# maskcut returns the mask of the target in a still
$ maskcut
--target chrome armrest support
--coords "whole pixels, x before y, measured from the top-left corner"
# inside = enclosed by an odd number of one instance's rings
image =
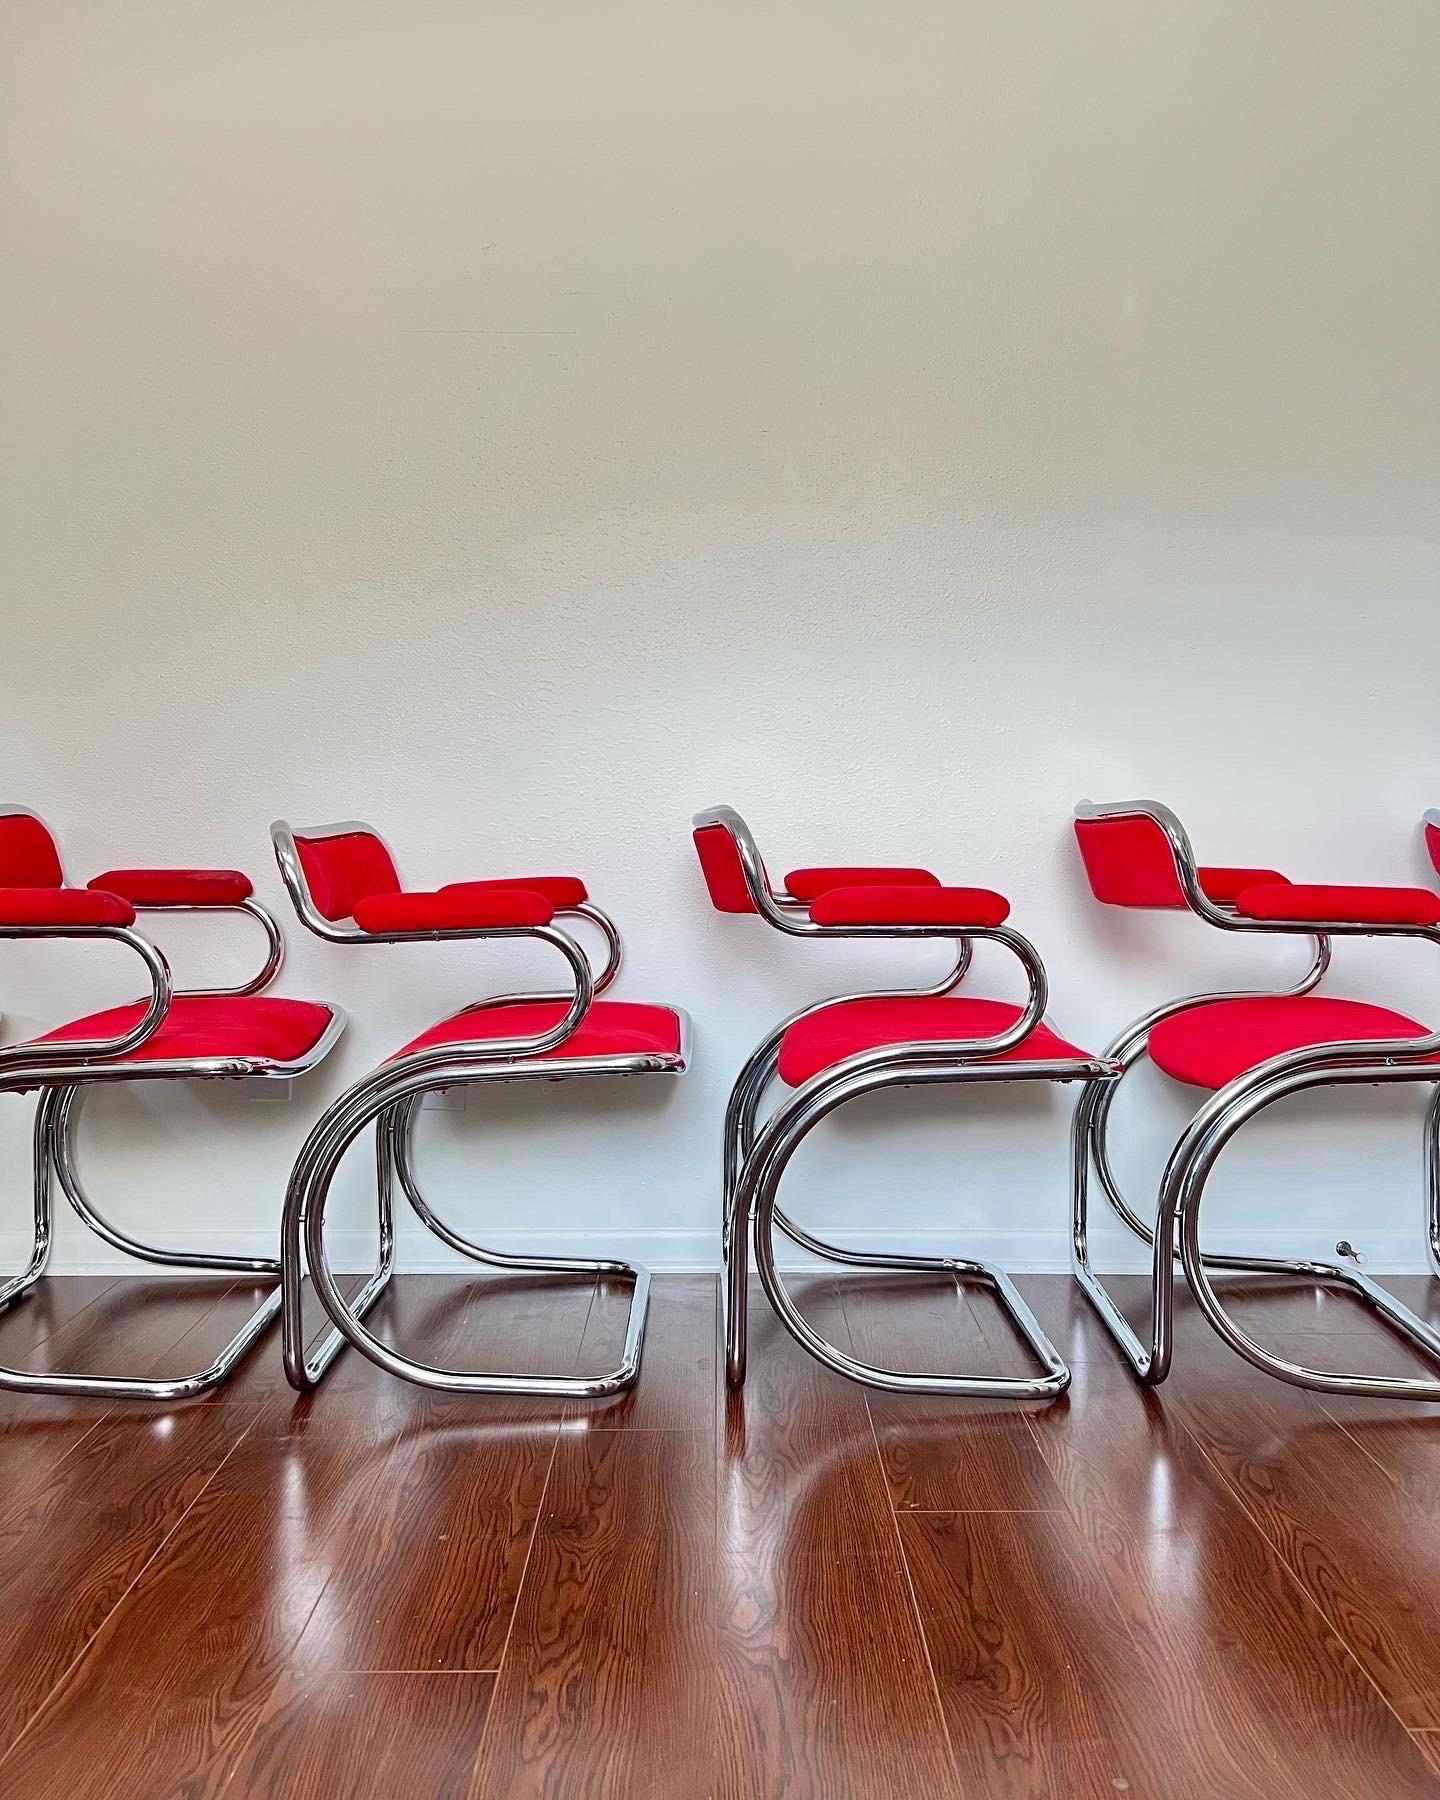
[[[0,1049],[0,1079],[8,1071],[53,1063],[59,1051],[67,1061],[115,1058],[129,1054],[149,1040],[160,1027],[174,992],[171,971],[162,951],[129,926],[10,926],[0,927],[0,937],[22,939],[76,939],[84,941],[107,939],[124,943],[140,956],[150,975],[152,990],[148,1006],[133,1029],[112,1039],[35,1043]]]
[[[456,1039],[394,1059],[387,1067],[391,1076],[406,1075],[460,1061],[483,1060],[487,1062],[525,1060],[545,1054],[563,1044],[580,1025],[593,1001],[596,985],[590,962],[583,949],[569,934],[553,926],[534,927],[493,929],[483,932],[449,932],[437,935],[456,937],[534,938],[552,945],[565,957],[575,978],[574,991],[564,1016],[546,1031],[522,1038]]]
[[[266,937],[266,956],[257,973],[240,984],[177,988],[177,994],[193,997],[244,997],[260,993],[273,981],[283,965],[285,948],[280,926],[272,913],[251,896],[244,901],[224,905],[157,902],[133,903],[137,912],[210,914],[224,912],[243,913],[259,921]]]

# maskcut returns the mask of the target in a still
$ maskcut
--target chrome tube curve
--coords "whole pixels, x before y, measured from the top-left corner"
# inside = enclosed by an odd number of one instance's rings
[[[1198,1007],[1235,1000],[1302,997],[1311,992],[1323,977],[1331,962],[1331,943],[1327,937],[1317,936],[1311,966],[1293,987],[1279,990],[1229,990],[1191,995],[1157,1006],[1126,1027],[1101,1054],[1124,1065],[1124,1074],[1147,1058],[1149,1035],[1160,1022]],[[1105,1087],[1096,1096],[1089,1127],[1090,1153],[1096,1175],[1112,1209],[1134,1236],[1148,1245],[1153,1244],[1153,1228],[1126,1201],[1115,1178],[1109,1151],[1109,1122],[1112,1107],[1125,1074]]]
[[[3,1079],[8,1072],[52,1063],[59,1057],[71,1062],[124,1057],[148,1041],[161,1026],[173,994],[173,979],[167,960],[157,946],[128,926],[0,926],[0,938],[74,938],[84,940],[108,939],[121,942],[136,952],[146,964],[153,990],[143,1015],[130,1030],[111,1039],[34,1041],[0,1049],[0,1089],[24,1084]]]
[[[1291,1384],[1320,1392],[1431,1401],[1440,1400],[1440,1372],[1432,1379],[1319,1370],[1295,1363],[1259,1345],[1229,1316],[1216,1293],[1199,1250],[1199,1213],[1205,1186],[1219,1152],[1248,1120],[1286,1096],[1312,1088],[1375,1081],[1377,1072],[1367,1064],[1347,1066],[1330,1063],[1241,1079],[1215,1097],[1215,1101],[1201,1110],[1173,1157],[1162,1191],[1162,1216],[1176,1220],[1184,1270],[1199,1306],[1218,1335],[1253,1366]],[[1370,1304],[1409,1341],[1440,1364],[1440,1332],[1360,1272],[1333,1264],[1313,1263],[1303,1267],[1313,1278],[1341,1283]],[[1384,1079],[1435,1079],[1417,1070],[1392,1069]]]
[[[279,1276],[279,1259],[229,1256],[166,1249],[136,1239],[104,1219],[87,1193],[78,1171],[75,1148],[76,1132],[88,1085],[78,1084],[49,1091],[55,1096],[48,1135],[47,1150],[60,1188],[74,1211],[94,1234],[115,1248],[136,1259],[173,1267]]]
[[[284,1250],[290,1316],[297,1321],[302,1266],[296,1248],[303,1237],[304,1267],[334,1328],[318,1360],[307,1364],[295,1328],[287,1342],[287,1375],[302,1392],[314,1386],[344,1340],[391,1374],[422,1386],[449,1392],[519,1393],[578,1398],[612,1395],[633,1384],[638,1373],[651,1278],[642,1264],[618,1263],[613,1269],[633,1278],[634,1286],[621,1363],[616,1369],[596,1377],[483,1373],[445,1368],[399,1353],[366,1329],[360,1307],[344,1298],[329,1267],[324,1240],[325,1207],[333,1178],[343,1153],[368,1123],[377,1122],[377,1152],[393,1167],[399,1112],[432,1087],[471,1081],[506,1079],[505,1065],[479,1068],[473,1053],[438,1067],[412,1059],[386,1065],[351,1089],[321,1117],[301,1153],[287,1198]],[[444,1240],[472,1257],[479,1248],[453,1233]],[[426,1207],[420,1215],[428,1225],[434,1216]]]
[[[258,971],[242,983],[176,989],[177,993],[190,997],[244,997],[260,993],[273,981],[283,965],[285,950],[284,940],[278,922],[269,910],[250,896],[243,901],[224,906],[177,903],[136,903],[137,910],[164,913],[182,912],[207,915],[222,912],[236,912],[257,919],[266,935],[266,955]]]
[[[651,1278],[643,1265],[606,1259],[520,1257],[484,1249],[450,1227],[427,1202],[414,1172],[412,1134],[423,1093],[450,1085],[592,1073],[637,1072],[657,1065],[650,1055],[576,1060],[547,1057],[575,1031],[593,999],[595,977],[585,951],[566,933],[547,926],[526,932],[562,950],[574,977],[574,993],[558,1024],[526,1038],[456,1040],[391,1060],[356,1083],[327,1108],[302,1147],[287,1194],[282,1240],[285,1300],[285,1367],[290,1383],[301,1392],[314,1388],[345,1342],[388,1372],[419,1385],[448,1392],[528,1394],[578,1398],[613,1395],[631,1386],[639,1374]],[[634,1284],[619,1367],[596,1376],[485,1373],[445,1368],[396,1351],[365,1328],[364,1314],[387,1280],[393,1263],[392,1186],[397,1179],[417,1217],[443,1242],[470,1259],[505,1268],[554,1273],[614,1274],[629,1278]],[[324,1231],[326,1205],[334,1175],[348,1146],[373,1121],[376,1131],[377,1183],[382,1214],[381,1257],[375,1273],[356,1301],[346,1301],[327,1262]],[[332,1325],[318,1354],[308,1358],[303,1345],[302,1286],[307,1274]]]
[[[937,1259],[947,1273],[986,1280],[1045,1371],[1041,1376],[1016,1377],[897,1371],[861,1361],[817,1333],[796,1307],[775,1263],[773,1238],[777,1192],[787,1164],[806,1135],[834,1109],[864,1094],[895,1085],[1017,1079],[1101,1079],[1106,1073],[1093,1064],[1034,1064],[1004,1068],[960,1064],[952,1058],[939,1062],[910,1061],[901,1055],[888,1066],[852,1057],[801,1086],[768,1122],[746,1164],[737,1194],[736,1215],[753,1211],[756,1267],[770,1303],[797,1343],[822,1364],[859,1383],[892,1392],[916,1392],[1011,1398],[1052,1398],[1063,1392],[1071,1377],[1067,1367],[1004,1272],[986,1263],[960,1258]],[[727,1341],[727,1380],[733,1388],[742,1384],[745,1374],[743,1353],[737,1362]],[[914,1267],[913,1259],[872,1262],[870,1266]]]
[[[1436,1090],[1428,1108],[1425,1119],[1425,1151],[1426,1239],[1431,1268],[1436,1275],[1440,1275],[1440,1083],[1437,1083]]]
[[[53,1233],[53,1184],[58,1184],[86,1226],[117,1249],[148,1262],[221,1273],[242,1273],[274,1278],[281,1273],[276,1260],[171,1251],[134,1238],[110,1224],[94,1207],[77,1173],[73,1138],[89,1073],[82,1067],[69,1069],[67,1082],[45,1082],[37,1107],[34,1132],[35,1250],[27,1275],[10,1280],[0,1292],[0,1305],[24,1292],[43,1269]],[[208,1367],[182,1376],[167,1378],[96,1375],[64,1371],[35,1372],[0,1364],[0,1389],[68,1396],[171,1402],[202,1394],[226,1379],[280,1312],[283,1295],[276,1284]],[[5,1085],[17,1085],[25,1078],[18,1075]],[[47,1078],[57,1072],[48,1070],[35,1072]]]
[[[57,1098],[56,1090],[43,1087],[38,1096],[32,1130],[33,1180],[32,1207],[32,1248],[26,1267],[0,1284],[0,1309],[21,1298],[32,1289],[47,1267],[53,1243],[53,1201],[51,1164],[49,1155],[50,1120]]]

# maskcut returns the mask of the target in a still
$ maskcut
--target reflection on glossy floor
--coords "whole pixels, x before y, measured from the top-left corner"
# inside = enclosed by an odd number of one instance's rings
[[[560,1796],[668,1797],[909,1796],[1394,1796],[1440,1793],[1440,1411],[1317,1399],[1251,1372],[1187,1315],[1174,1378],[1158,1398],[1142,1396],[1061,1277],[1022,1281],[1032,1306],[1077,1367],[1071,1396],[1046,1410],[869,1395],[812,1365],[757,1307],[747,1395],[722,1407],[716,1380],[714,1281],[659,1278],[641,1387],[631,1398],[570,1406],[429,1397],[346,1355],[316,1399],[294,1399],[271,1341],[219,1397],[166,1414],[0,1395],[1,1791],[8,1796]],[[33,1365],[190,1367],[250,1303],[222,1286],[57,1279],[0,1321],[0,1357]],[[603,1366],[624,1324],[624,1292],[409,1276],[387,1298],[387,1327],[456,1361]],[[860,1279],[811,1285],[807,1309],[861,1354],[913,1362],[1021,1359],[990,1303],[935,1283]],[[1349,1366],[1411,1367],[1408,1353],[1343,1298],[1251,1291],[1241,1316],[1284,1347],[1320,1356],[1318,1332],[1346,1332]],[[1425,1284],[1395,1282],[1420,1307]]]

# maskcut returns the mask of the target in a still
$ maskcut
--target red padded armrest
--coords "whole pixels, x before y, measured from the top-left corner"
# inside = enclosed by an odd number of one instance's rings
[[[534,927],[548,924],[554,916],[554,906],[539,893],[518,888],[502,888],[478,894],[459,888],[428,892],[407,892],[369,896],[356,903],[352,916],[363,931],[377,934]]]
[[[1419,888],[1279,883],[1252,887],[1239,896],[1235,909],[1241,916],[1264,920],[1411,925],[1424,926],[1440,923],[1440,895]]]
[[[135,908],[126,900],[114,894],[89,888],[83,889],[44,886],[0,888],[0,926],[92,926],[105,925],[128,926],[135,922]]]
[[[253,894],[253,885],[248,876],[239,870],[174,868],[126,868],[107,871],[95,877],[86,886],[116,894],[137,906],[237,906]]]
[[[824,925],[949,925],[979,929],[1001,925],[1009,915],[1009,903],[1003,896],[991,890],[964,887],[859,885],[831,889],[821,894],[810,908],[811,921]]]
[[[570,908],[584,903],[588,898],[587,886],[579,877],[568,875],[550,875],[477,880],[443,884],[441,893],[460,892],[486,893],[509,889],[520,889],[539,894],[557,908]]]
[[[1200,889],[1208,899],[1219,905],[1233,905],[1239,896],[1252,887],[1263,884],[1288,885],[1288,879],[1277,871],[1261,868],[1201,866],[1196,870]]]
[[[939,878],[929,871],[921,868],[872,866],[835,866],[831,867],[806,867],[792,871],[785,878],[785,891],[793,898],[809,903],[830,889],[845,887],[874,887],[941,886]]]

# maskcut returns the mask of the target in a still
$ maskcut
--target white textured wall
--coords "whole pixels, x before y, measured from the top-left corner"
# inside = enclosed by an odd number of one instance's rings
[[[1082,888],[1067,826],[1074,799],[1151,793],[1178,806],[1208,858],[1272,860],[1299,877],[1422,879],[1415,821],[1439,797],[1440,453],[1440,14],[1430,0],[1089,0],[1051,4],[508,4],[57,1],[8,10],[3,26],[4,659],[0,791],[54,820],[76,879],[121,860],[240,862],[280,901],[265,837],[269,818],[373,817],[415,881],[578,866],[625,926],[631,955],[624,993],[676,1000],[697,1017],[697,1067],[686,1083],[529,1090],[425,1119],[437,1195],[506,1242],[563,1230],[687,1263],[713,1256],[718,1123],[730,1075],[769,1019],[858,971],[895,978],[901,955],[790,943],[706,910],[686,831],[692,809],[722,799],[748,812],[774,865],[846,855],[924,859],[953,879],[1001,884],[1050,962],[1058,1024],[1093,1045],[1158,996],[1294,961],[1181,920],[1099,912]],[[338,998],[356,1019],[343,1054],[284,1105],[254,1106],[238,1088],[98,1098],[88,1148],[96,1192],[157,1231],[264,1242],[301,1132],[336,1088],[437,1013],[536,967],[505,947],[346,951],[296,937],[284,988]],[[1063,1257],[1063,1115],[1058,1096],[892,1096],[831,1124],[794,1170],[799,1212],[1052,1265]],[[1389,1261],[1419,1253],[1416,1096],[1354,1094],[1255,1129],[1217,1176],[1214,1227],[1323,1247],[1342,1226]],[[129,991],[114,959],[7,946],[0,991],[14,1029]],[[1418,949],[1353,952],[1334,986],[1440,1013],[1440,969]],[[1186,1099],[1157,1080],[1127,1103],[1129,1171],[1152,1179]],[[23,1222],[26,1105],[0,1102],[12,1219]],[[63,1261],[93,1267],[97,1253],[67,1229]]]

